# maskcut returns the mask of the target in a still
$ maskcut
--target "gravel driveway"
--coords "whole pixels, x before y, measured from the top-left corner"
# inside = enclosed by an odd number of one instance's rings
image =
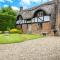
[[[44,38],[33,40],[26,41],[21,43],[9,44],[0,44],[0,60],[60,60],[60,37],[46,37]]]

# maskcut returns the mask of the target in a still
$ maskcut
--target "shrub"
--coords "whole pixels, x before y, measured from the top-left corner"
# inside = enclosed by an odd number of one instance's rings
[[[13,29],[12,30],[11,28],[10,33],[18,33],[22,34],[23,33],[21,28],[20,30],[15,28]]]
[[[8,27],[9,28],[12,29],[10,28],[15,28],[16,24],[16,16],[8,15],[0,14],[0,30],[2,31],[6,31]]]

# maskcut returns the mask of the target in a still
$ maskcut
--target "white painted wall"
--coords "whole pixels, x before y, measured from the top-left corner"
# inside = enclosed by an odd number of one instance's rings
[[[32,20],[28,21],[27,22],[27,23],[36,22],[41,22],[43,21],[43,18],[43,17],[39,17],[38,20],[38,21],[37,20],[37,18],[33,18]],[[16,24],[21,24],[25,22],[26,24],[26,21],[27,20],[17,20]],[[44,16],[44,20],[44,22],[49,21],[50,21],[50,16]],[[40,20],[41,18],[42,20]],[[40,19],[39,20],[39,18],[40,18]]]

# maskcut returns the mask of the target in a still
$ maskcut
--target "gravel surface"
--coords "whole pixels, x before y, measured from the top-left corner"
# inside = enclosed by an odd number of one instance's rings
[[[21,43],[7,44],[0,44],[0,60],[60,60],[60,37],[44,37],[46,38],[42,38],[33,40],[26,41]]]

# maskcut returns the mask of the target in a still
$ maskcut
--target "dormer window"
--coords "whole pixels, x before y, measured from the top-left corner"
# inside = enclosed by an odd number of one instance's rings
[[[37,13],[37,17],[42,17],[43,15],[43,11]]]
[[[16,24],[22,24],[22,20],[23,20],[21,16],[19,15],[17,18]]]

